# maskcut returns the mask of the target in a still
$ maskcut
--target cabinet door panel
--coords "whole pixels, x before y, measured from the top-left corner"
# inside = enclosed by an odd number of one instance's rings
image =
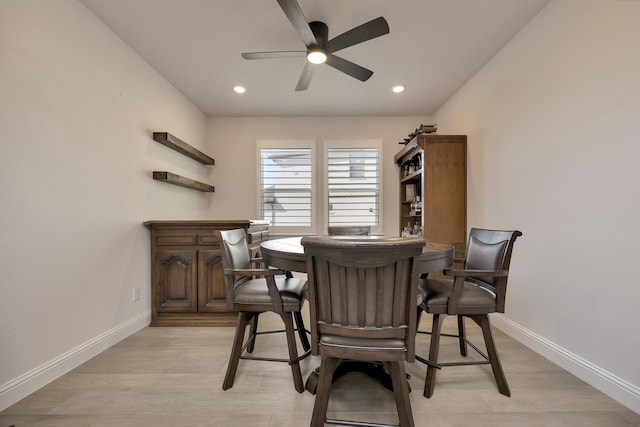
[[[181,250],[163,249],[156,252],[157,259],[156,266],[158,270],[156,276],[158,281],[154,296],[156,303],[157,312],[197,312],[197,275],[196,254],[196,250]]]
[[[203,312],[216,312],[227,311],[224,272],[222,264],[221,251],[216,249],[209,250],[198,250],[198,311]]]

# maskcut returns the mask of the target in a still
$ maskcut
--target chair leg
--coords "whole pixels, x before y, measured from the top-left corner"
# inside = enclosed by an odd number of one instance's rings
[[[460,351],[461,355],[466,357],[468,353],[467,350],[466,334],[466,330],[464,320],[464,316],[458,314],[457,318],[458,326],[458,331]]]
[[[421,307],[419,306],[417,307],[416,324],[416,331],[420,330],[419,329],[421,319],[423,311]]]
[[[280,315],[285,325],[285,329],[289,354],[289,361],[294,360],[298,358],[297,348],[295,336],[295,330],[293,322],[293,317],[291,312],[285,312]],[[300,362],[297,361],[290,363],[293,376],[295,389],[301,394],[304,390],[304,386],[299,363]]]
[[[231,353],[228,364],[227,370],[223,384],[223,390],[227,390],[233,386],[234,380],[241,354],[241,350],[243,345],[245,331],[247,325],[254,317],[255,313],[249,312],[239,312],[238,315],[237,325]]]
[[[297,310],[294,314],[294,318],[298,331],[299,337],[301,341],[304,351],[306,351],[311,348],[303,320],[302,313]]]
[[[247,352],[250,353],[254,352],[255,343],[257,336],[259,313],[256,313],[252,320],[250,324],[250,332],[249,339],[251,339],[251,341],[248,346],[247,348]]]
[[[499,391],[503,395],[510,397],[511,393],[496,349],[491,329],[490,321],[488,315],[478,315],[476,316],[470,316],[480,327],[482,331],[488,356]]]
[[[384,365],[391,377],[393,385],[394,396],[396,403],[399,421],[399,427],[415,427],[409,396],[409,388],[404,367],[404,362],[401,361],[397,362],[384,362]]]
[[[442,324],[446,315],[433,314],[431,336],[428,360],[437,364],[440,336]],[[424,393],[423,392],[424,397],[430,398],[433,394],[435,382],[435,379],[437,368],[428,364],[425,382]]]
[[[322,356],[321,361],[319,378],[310,427],[324,427],[329,400],[330,390],[333,380],[333,374],[340,363],[341,359]]]

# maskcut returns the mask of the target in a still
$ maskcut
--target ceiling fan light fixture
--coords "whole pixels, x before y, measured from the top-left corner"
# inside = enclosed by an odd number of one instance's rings
[[[321,64],[327,61],[327,56],[325,52],[320,49],[310,49],[307,54],[307,61],[313,64]]]
[[[396,85],[392,87],[392,91],[395,93],[401,93],[405,90],[405,86],[403,85]]]
[[[295,90],[303,91],[308,88],[313,69],[312,65],[325,63],[331,67],[347,75],[363,82],[367,81],[373,74],[373,71],[338,56],[334,53],[390,33],[389,26],[384,17],[379,17],[352,28],[330,39],[328,37],[329,31],[326,23],[319,21],[308,21],[303,12],[297,0],[276,0],[280,7],[304,43],[307,51],[287,51],[247,52],[241,53],[242,58],[249,60],[254,59],[281,58],[291,57],[306,54],[307,59]]]

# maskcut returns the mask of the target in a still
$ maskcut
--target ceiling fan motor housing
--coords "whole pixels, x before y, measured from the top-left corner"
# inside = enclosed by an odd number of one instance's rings
[[[318,21],[311,21],[309,25],[317,41],[318,47],[328,41],[328,27],[325,23]]]

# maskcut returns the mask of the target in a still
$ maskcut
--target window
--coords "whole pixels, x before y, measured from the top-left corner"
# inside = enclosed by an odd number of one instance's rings
[[[381,232],[381,182],[380,163],[381,141],[356,141],[352,140],[330,141],[276,141],[258,140],[257,145],[257,154],[259,166],[259,218],[270,221],[272,234],[325,234],[328,225],[370,225],[373,232]]]
[[[303,234],[311,234],[313,229],[313,205],[314,189],[312,164],[314,159],[314,141],[258,141],[259,167],[259,218],[270,221],[273,232],[287,232]]]
[[[379,150],[375,148],[327,148],[327,180],[328,202],[328,225],[335,226],[360,225],[377,226],[379,217]]]

